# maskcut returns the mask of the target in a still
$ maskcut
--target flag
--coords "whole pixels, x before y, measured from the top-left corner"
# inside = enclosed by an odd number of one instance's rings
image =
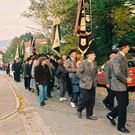
[[[90,44],[92,41],[92,29],[91,24],[92,26],[92,20],[91,5],[91,1],[89,0],[78,0],[78,7],[76,20],[76,24],[75,29],[77,34],[79,38],[79,43],[78,48],[80,52],[84,55],[88,49]]]
[[[36,38],[36,34],[34,34],[34,35],[31,39],[31,54],[30,55],[32,56],[36,54],[36,41],[35,43]]]
[[[25,53],[24,40],[22,40],[21,43],[21,56],[23,60]]]
[[[59,18],[55,18],[54,21],[54,25],[53,23],[54,28],[53,35],[52,48],[53,51],[59,56],[60,56],[60,39],[61,41],[60,36],[60,22]]]
[[[29,41],[25,41],[24,44],[24,51],[25,49],[24,54],[24,60],[26,60],[29,56],[30,58],[31,52],[31,40],[27,40]]]
[[[17,44],[16,50],[15,59],[19,58],[19,49]]]

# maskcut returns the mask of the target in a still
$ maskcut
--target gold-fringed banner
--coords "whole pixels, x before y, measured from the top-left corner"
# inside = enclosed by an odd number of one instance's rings
[[[75,29],[77,34],[79,38],[79,42],[77,43],[79,43],[78,47],[79,51],[83,54],[86,52],[89,47],[89,46],[92,41],[92,20],[91,5],[91,0],[78,0],[78,7],[76,20],[76,24]]]
[[[56,55],[60,56],[60,39],[61,41],[60,34],[60,22],[59,18],[55,18],[54,20],[53,27],[54,27],[53,34],[52,45],[52,49],[54,52],[55,54],[56,52]]]

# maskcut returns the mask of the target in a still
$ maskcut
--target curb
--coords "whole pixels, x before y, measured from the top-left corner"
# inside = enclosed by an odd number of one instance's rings
[[[13,87],[13,84],[10,79],[6,76],[5,78],[6,78],[10,87],[10,88],[12,91],[15,98],[16,105],[14,110],[12,112],[5,115],[0,118],[0,122],[2,120],[4,120],[17,113],[19,109],[20,103],[16,93],[15,90],[16,89],[14,85]]]

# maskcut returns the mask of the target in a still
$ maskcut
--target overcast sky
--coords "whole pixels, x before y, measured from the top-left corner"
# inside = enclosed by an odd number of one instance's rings
[[[37,26],[31,21],[23,17],[21,17],[21,13],[30,5],[29,0],[0,0],[0,40],[11,39],[15,37],[15,36],[19,36],[29,31],[31,31],[30,29],[26,28],[26,26],[35,27],[37,28]]]

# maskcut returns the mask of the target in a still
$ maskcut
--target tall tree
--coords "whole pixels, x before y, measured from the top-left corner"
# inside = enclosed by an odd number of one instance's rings
[[[112,45],[118,42],[118,39],[123,36],[125,36],[129,38],[128,34],[130,34],[134,32],[134,28],[135,22],[133,18],[130,18],[130,12],[127,12],[127,11],[129,7],[125,5],[131,4],[132,6],[135,2],[132,0],[92,0],[92,5],[93,25],[93,34],[94,40],[93,45],[90,46],[96,50],[99,59],[106,57],[108,52],[112,49]],[[77,10],[77,0],[30,0],[31,4],[27,11],[25,13],[24,11],[24,16],[29,17],[31,17],[37,21],[43,28],[47,37],[51,40],[52,36],[51,34],[52,32],[52,26],[54,17],[59,17],[61,21],[61,35],[65,42],[66,39],[65,51],[69,43],[70,47],[74,44],[75,47],[78,44],[72,41],[77,41],[74,30],[75,28],[75,21]],[[126,28],[122,27],[119,29],[121,25],[122,23],[123,25],[123,17],[122,17],[125,13],[126,15],[127,20],[126,27]],[[67,42],[67,39],[72,39],[74,36],[74,40],[70,40],[70,43]],[[118,16],[117,12],[121,13]],[[124,8],[126,10],[121,10]],[[133,28],[132,30],[131,32],[131,28]]]

